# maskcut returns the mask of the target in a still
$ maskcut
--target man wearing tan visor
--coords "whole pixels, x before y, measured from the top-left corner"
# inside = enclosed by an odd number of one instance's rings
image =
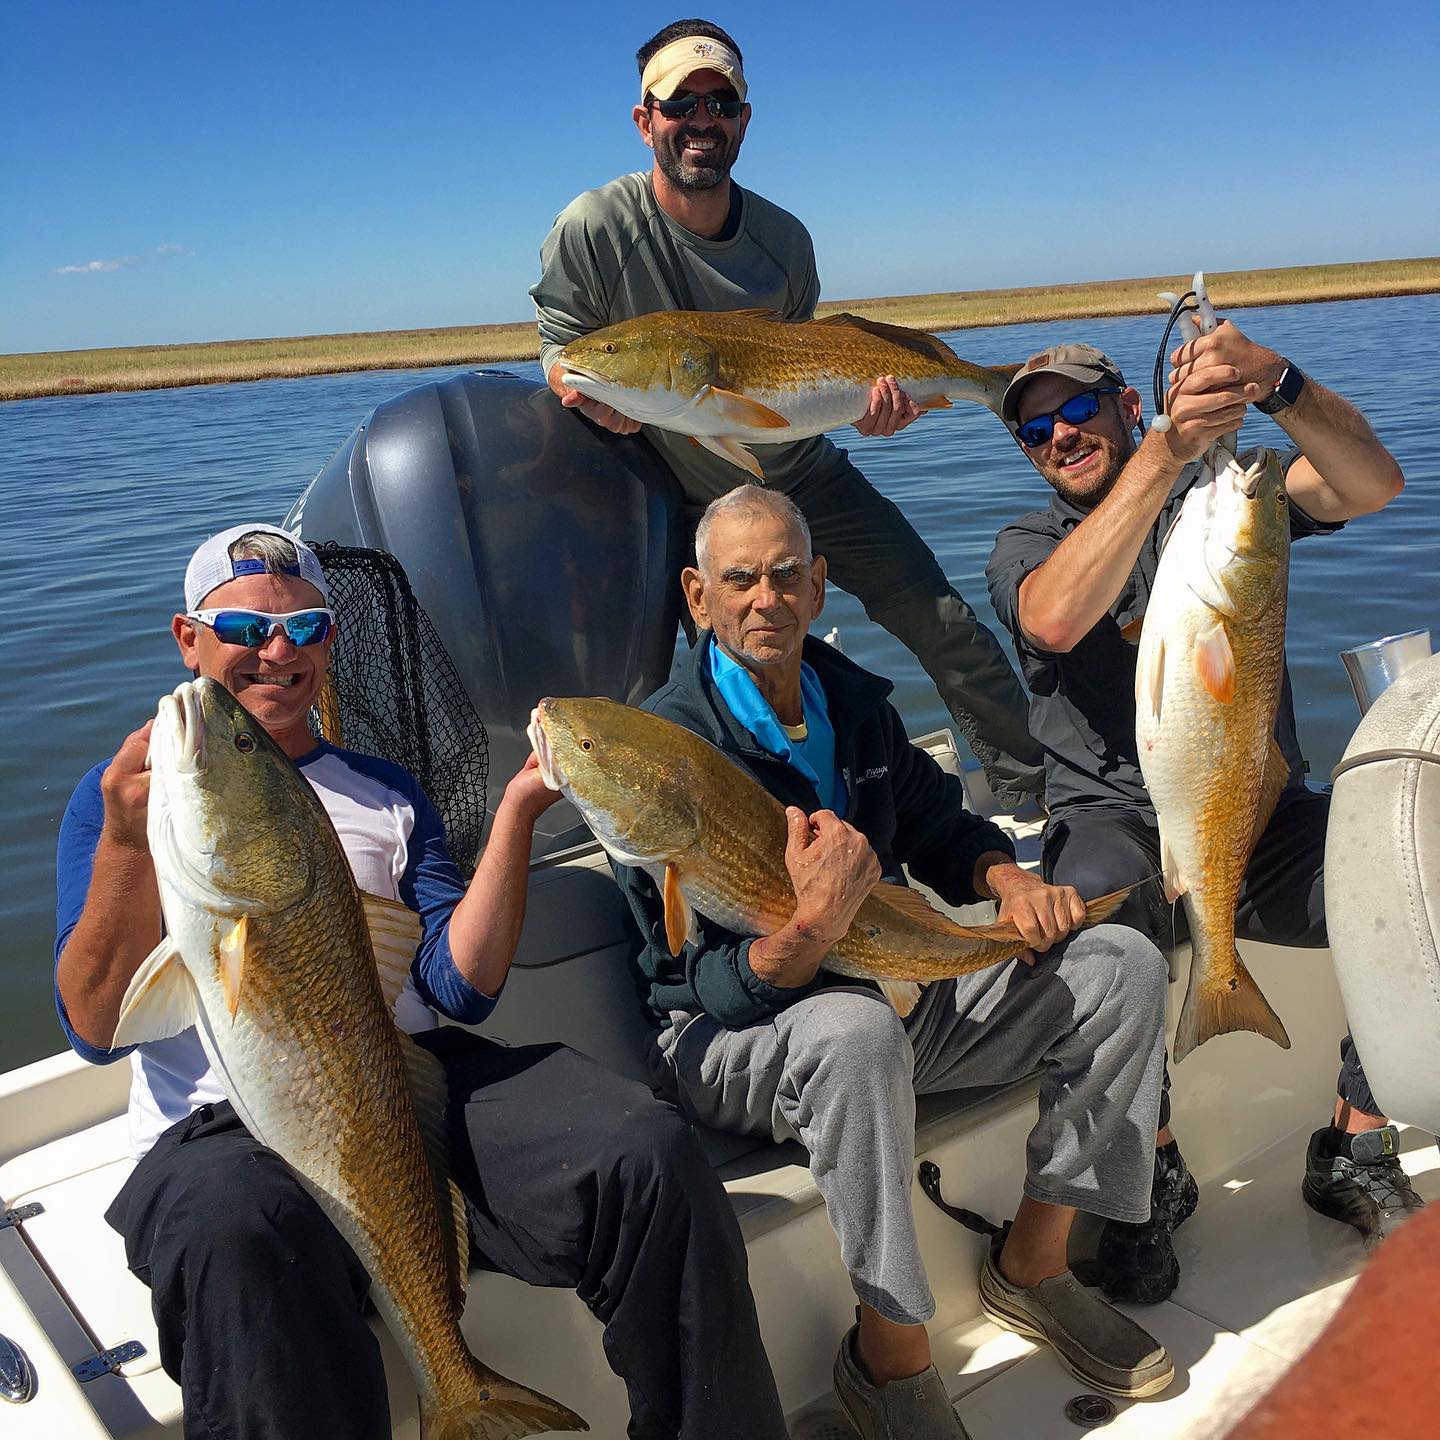
[[[739,48],[725,31],[703,20],[683,20],[662,29],[637,52],[641,93],[632,118],[653,156],[653,166],[580,195],[561,213],[541,249],[542,276],[531,292],[537,307],[542,367],[563,404],[616,433],[634,433],[640,424],[563,385],[558,357],[563,346],[579,336],[632,317],[660,310],[725,310],[763,308],[792,321],[812,319],[820,291],[811,237],[795,217],[729,178],[752,114]],[[830,580],[859,598],[869,616],[901,640],[920,660],[984,768],[1001,803],[1014,808],[1043,793],[1042,754],[1027,730],[1025,693],[997,641],[951,585],[932,552],[895,505],[876,490],[828,437],[755,448],[769,485],[797,503],[830,565]],[[645,432],[682,484],[691,528],[709,503],[742,483],[745,474],[724,459],[694,446],[685,436],[646,426]],[[890,376],[877,377],[869,409],[855,427],[864,435],[893,436],[921,413]]]

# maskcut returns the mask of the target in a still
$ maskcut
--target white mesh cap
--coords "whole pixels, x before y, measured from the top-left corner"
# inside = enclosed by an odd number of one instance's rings
[[[232,560],[229,551],[232,544],[243,536],[258,533],[274,534],[288,540],[295,548],[299,566],[284,572],[294,574],[313,585],[328,604],[328,589],[323,570],[313,551],[295,535],[279,527],[260,522],[234,526],[207,539],[194,552],[187,566],[184,585],[186,611],[197,610],[211,591],[233,579],[246,574],[264,573],[264,562],[248,559]]]

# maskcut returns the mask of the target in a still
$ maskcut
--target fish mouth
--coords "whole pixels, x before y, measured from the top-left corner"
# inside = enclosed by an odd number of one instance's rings
[[[172,694],[161,698],[146,758],[146,768],[153,768],[157,742],[164,735],[170,744],[172,769],[178,774],[194,775],[205,769],[205,723],[196,683],[188,681],[181,683]]]
[[[609,383],[601,373],[588,367],[576,363],[567,359],[563,362],[566,368],[562,372],[561,381],[567,388],[580,389],[581,383],[602,384]]]
[[[555,758],[544,728],[542,712],[547,701],[543,700],[532,711],[526,734],[536,758],[542,780],[550,790],[558,792],[563,790],[565,777]]]

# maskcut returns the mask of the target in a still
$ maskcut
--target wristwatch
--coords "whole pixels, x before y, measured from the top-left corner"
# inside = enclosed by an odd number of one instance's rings
[[[1284,369],[1271,395],[1254,403],[1255,408],[1264,414],[1271,415],[1291,407],[1298,398],[1306,382],[1305,374],[1296,366],[1286,359]]]

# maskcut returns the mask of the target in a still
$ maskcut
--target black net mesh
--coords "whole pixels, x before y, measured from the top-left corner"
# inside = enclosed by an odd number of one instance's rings
[[[414,597],[400,563],[386,551],[324,542],[313,547],[328,579],[330,605],[337,615],[338,630],[331,657],[330,679],[310,717],[311,731],[339,745],[401,764],[417,778],[441,816],[453,859],[468,881],[478,859],[486,810],[488,735],[430,619]]]

